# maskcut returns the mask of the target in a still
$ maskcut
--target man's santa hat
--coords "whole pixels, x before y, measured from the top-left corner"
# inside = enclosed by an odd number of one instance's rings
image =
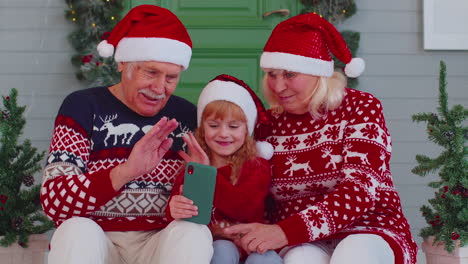
[[[323,76],[330,77],[334,71],[334,64],[330,52],[339,60],[346,64],[344,71],[348,77],[357,77],[364,71],[365,65],[364,60],[360,58],[352,58],[352,55],[343,38],[333,25],[315,13],[308,13],[295,16],[278,24],[274,29],[265,46],[260,62],[262,68],[284,69],[285,70],[318,76]]]
[[[184,70],[188,68],[192,52],[192,41],[185,27],[179,19],[169,10],[158,6],[150,5],[140,5],[130,10],[126,16],[117,24],[109,35],[107,40],[101,41],[97,47],[99,54],[103,57],[111,57],[115,51],[114,57],[116,62],[141,61],[155,61],[172,63],[183,66]]]
[[[268,124],[268,120],[266,111],[260,99],[250,87],[242,81],[232,76],[223,74],[216,77],[205,86],[198,99],[197,114],[198,126],[200,126],[203,112],[206,106],[211,102],[221,100],[233,103],[242,109],[247,119],[247,125],[249,134],[252,135],[258,126]],[[262,157],[268,160],[273,156],[273,148],[270,143],[263,141],[257,141],[256,144],[257,152],[258,156]]]

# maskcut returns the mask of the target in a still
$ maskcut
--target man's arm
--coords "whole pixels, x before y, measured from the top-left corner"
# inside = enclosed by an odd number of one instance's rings
[[[46,214],[54,221],[64,220],[74,216],[82,216],[97,209],[118,194],[118,190],[131,180],[141,175],[149,172],[156,166],[172,144],[172,139],[166,138],[177,126],[177,121],[163,118],[142,138],[136,144],[126,162],[115,167],[111,166],[103,170],[85,172],[90,153],[90,143],[84,131],[69,118],[60,115],[57,119],[49,154],[48,163],[45,169],[41,191],[41,203]]]

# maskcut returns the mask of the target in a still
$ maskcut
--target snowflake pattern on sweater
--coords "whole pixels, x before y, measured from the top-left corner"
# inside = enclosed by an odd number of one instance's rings
[[[291,245],[323,239],[340,239],[350,234],[361,233],[370,233],[382,236],[390,245],[395,253],[396,264],[408,264],[416,262],[417,247],[411,235],[409,225],[402,211],[400,199],[392,180],[389,164],[391,153],[391,140],[386,126],[380,101],[370,94],[347,88],[341,107],[328,113],[323,120],[313,120],[310,114],[296,115],[285,113],[272,116],[272,125],[263,128],[270,132],[266,140],[274,146],[274,154],[271,160],[273,177],[271,191],[276,202],[272,221],[278,223],[285,233]]]
[[[175,177],[182,167],[182,161],[176,152],[184,147],[182,136],[196,127],[196,109],[193,104],[177,96],[171,96],[166,105],[159,113],[152,117],[144,117],[137,114],[120,101],[105,87],[98,87],[75,92],[66,97],[57,115],[48,157],[44,170],[41,191],[41,203],[46,214],[58,226],[65,220],[75,216],[87,217],[95,221],[106,231],[122,231],[145,230],[165,227],[168,223],[164,213]],[[117,192],[113,189],[109,176],[110,170],[127,159],[135,143],[156,123],[164,116],[177,119],[179,126],[170,136],[175,140],[171,148],[151,173],[142,175],[129,182]]]

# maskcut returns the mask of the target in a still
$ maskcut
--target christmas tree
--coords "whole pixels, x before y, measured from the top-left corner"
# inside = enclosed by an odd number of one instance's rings
[[[417,175],[424,176],[431,172],[439,171],[439,180],[429,183],[430,187],[436,189],[434,198],[428,200],[431,206],[425,205],[420,208],[428,226],[422,229],[420,235],[424,238],[434,235],[435,241],[443,241],[448,252],[452,252],[455,246],[455,241],[460,240],[461,246],[466,245],[468,238],[468,163],[467,159],[468,151],[467,143],[468,133],[468,127],[464,126],[464,122],[468,114],[468,110],[461,105],[456,105],[450,110],[448,109],[446,85],[446,65],[441,60],[440,65],[438,114],[434,113],[420,113],[413,115],[413,121],[419,122],[423,121],[427,122],[427,128],[428,138],[433,142],[445,148],[438,157],[433,158],[423,155],[416,155],[418,165],[411,171]]]
[[[336,0],[332,1],[314,0],[301,0],[304,7],[301,13],[306,13],[313,12],[321,16],[328,21],[336,26],[343,21],[348,18],[352,16],[356,13],[357,9],[356,5],[354,0]],[[357,53],[357,50],[359,46],[360,37],[360,33],[353,31],[346,30],[341,32],[342,35],[350,50],[354,58]],[[359,81],[355,78],[348,78],[348,87],[355,88]],[[343,69],[345,66],[341,61],[334,58],[335,67],[338,68]]]
[[[79,80],[86,81],[92,86],[103,86],[116,83],[120,80],[120,76],[117,70],[117,65],[113,62],[113,58],[103,58],[98,55],[96,47],[100,41],[108,38],[106,37],[120,19],[120,15],[123,9],[122,0],[95,0],[91,1],[79,0],[66,0],[68,7],[66,11],[66,18],[76,25],[76,29],[69,35],[69,41],[74,49],[76,50],[76,54],[72,58],[72,64],[77,67],[77,71],[76,75]]]
[[[0,245],[5,247],[10,245],[17,241],[22,247],[27,247],[27,243],[29,235],[43,233],[51,229],[54,225],[42,212],[39,195],[40,185],[34,185],[34,179],[33,174],[41,170],[40,163],[46,153],[38,153],[37,149],[32,146],[30,141],[26,139],[20,145],[18,141],[26,121],[23,115],[25,108],[17,106],[17,93],[16,89],[12,89],[10,95],[3,98],[3,108],[1,109],[0,124],[1,141],[0,150]]]

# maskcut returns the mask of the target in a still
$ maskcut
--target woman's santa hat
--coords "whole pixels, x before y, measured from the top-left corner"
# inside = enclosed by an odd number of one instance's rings
[[[333,25],[315,13],[309,13],[296,16],[282,22],[277,25],[270,36],[265,46],[260,62],[262,68],[284,69],[285,70],[318,76],[322,76],[331,77],[334,71],[334,63],[332,58],[330,52],[338,59],[346,64],[344,71],[348,77],[357,77],[364,71],[365,65],[364,60],[360,58],[352,58],[352,55],[343,38]]]
[[[221,100],[233,103],[242,109],[247,119],[247,125],[249,134],[252,135],[258,126],[268,124],[268,120],[266,111],[260,99],[250,87],[242,81],[232,76],[223,74],[216,77],[205,86],[198,99],[197,114],[198,126],[200,126],[203,112],[206,106],[211,102]],[[273,156],[273,148],[270,143],[262,141],[257,141],[256,144],[257,151],[258,156],[262,157],[268,160]]]
[[[183,66],[184,70],[188,68],[192,52],[192,41],[185,27],[175,14],[169,10],[158,6],[150,5],[140,5],[130,10],[126,16],[117,24],[109,35],[107,40],[101,41],[97,47],[99,54],[103,57],[111,57],[115,51],[114,57],[116,62],[141,61],[155,61],[172,63]]]

